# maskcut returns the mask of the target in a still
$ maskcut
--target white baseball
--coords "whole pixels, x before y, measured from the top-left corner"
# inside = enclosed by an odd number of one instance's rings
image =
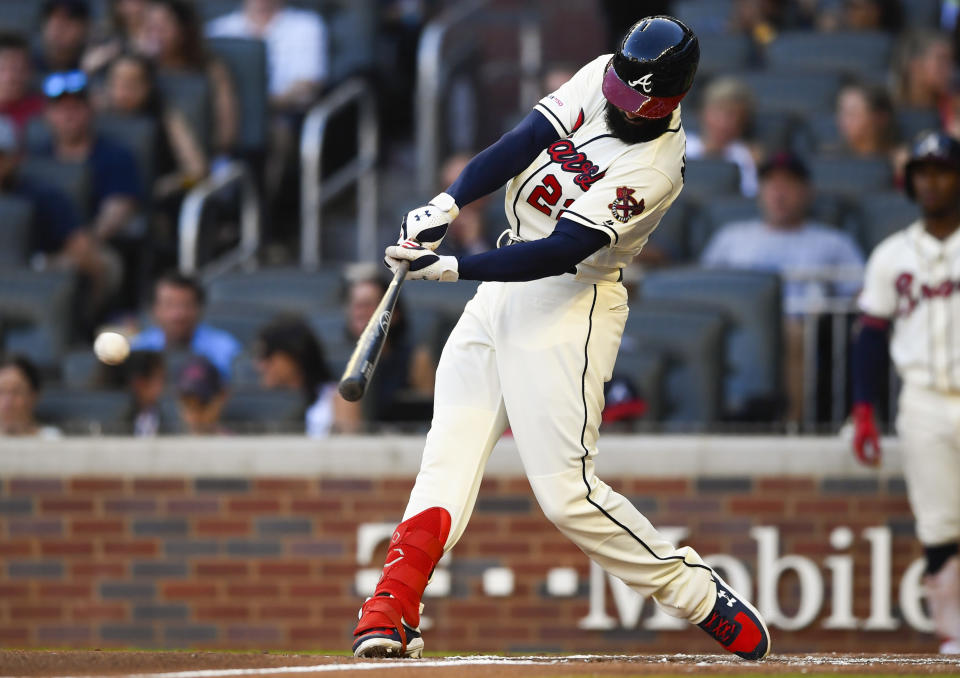
[[[127,357],[130,351],[130,347],[126,338],[121,334],[109,331],[100,333],[96,338],[93,346],[95,354],[99,360],[108,365],[116,365],[122,363]]]

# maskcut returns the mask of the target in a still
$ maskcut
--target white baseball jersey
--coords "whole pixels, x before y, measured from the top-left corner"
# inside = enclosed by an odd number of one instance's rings
[[[570,80],[535,106],[552,124],[561,137],[552,143],[522,172],[507,184],[505,206],[507,219],[515,236],[528,241],[548,237],[561,217],[601,231],[609,237],[610,243],[577,266],[579,279],[618,280],[621,271],[639,252],[683,187],[685,135],[680,123],[680,107],[672,113],[668,131],[649,142],[628,144],[613,136],[605,122],[605,99],[601,90],[601,80],[611,55],[604,55],[588,63]]]
[[[927,233],[920,220],[884,240],[871,254],[867,264],[864,287],[858,302],[861,310],[868,315],[893,320],[893,330],[890,351],[892,360],[904,381],[912,385],[947,392],[960,392],[960,229],[943,242]]]

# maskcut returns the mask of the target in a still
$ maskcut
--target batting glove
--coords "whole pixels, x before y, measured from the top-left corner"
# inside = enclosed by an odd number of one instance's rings
[[[854,405],[852,412],[852,416],[854,427],[853,447],[855,455],[860,462],[869,466],[877,466],[881,460],[881,451],[874,413],[873,406],[867,403],[859,403]]]
[[[405,279],[411,280],[422,279],[449,282],[457,281],[459,277],[457,257],[452,256],[438,255],[413,240],[407,240],[398,245],[388,246],[385,251],[385,262],[394,272],[402,260],[410,261],[410,267]]]
[[[430,201],[430,203],[409,212],[402,220],[399,238],[397,244],[401,245],[406,240],[413,240],[430,250],[434,250],[439,246],[447,231],[448,225],[459,215],[459,209],[455,202],[453,197],[445,193],[441,193]]]

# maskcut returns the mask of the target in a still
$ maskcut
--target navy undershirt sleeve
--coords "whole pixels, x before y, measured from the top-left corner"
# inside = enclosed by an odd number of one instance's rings
[[[525,169],[547,145],[559,138],[557,131],[541,112],[533,110],[514,128],[505,134],[496,142],[475,156],[467,165],[455,181],[445,191],[454,198],[460,208],[496,190]]]
[[[459,260],[459,278],[469,280],[515,282],[534,280],[574,271],[577,264],[610,242],[608,236],[599,231],[568,220],[561,218],[551,235],[543,239],[520,243],[478,254],[464,257]]]
[[[873,404],[878,390],[878,383],[880,376],[884,373],[885,361],[888,347],[887,328],[885,321],[865,316],[861,321],[861,326],[854,343],[852,372],[853,400],[855,404],[864,403]]]

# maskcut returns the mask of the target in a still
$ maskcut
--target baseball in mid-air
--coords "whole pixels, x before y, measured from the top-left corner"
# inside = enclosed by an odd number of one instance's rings
[[[100,361],[108,365],[117,365],[123,362],[129,354],[130,350],[129,342],[123,335],[116,332],[107,331],[101,333],[96,337],[93,348],[95,354]]]

